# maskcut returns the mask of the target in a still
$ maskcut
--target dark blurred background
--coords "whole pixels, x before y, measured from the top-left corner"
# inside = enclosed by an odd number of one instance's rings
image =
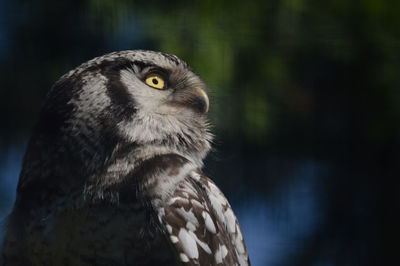
[[[34,1],[0,0],[0,220],[10,212],[15,196],[15,191],[25,147],[43,99],[51,86],[62,74],[89,59],[115,50],[136,49],[151,49],[175,54],[189,63],[211,88],[211,118],[216,136],[214,151],[207,159],[205,172],[213,178],[229,198],[241,225],[253,265],[399,265],[400,217],[399,209],[400,107],[400,1],[355,0],[318,1],[312,0],[224,1],[116,1],[108,0],[68,1],[40,0]]]

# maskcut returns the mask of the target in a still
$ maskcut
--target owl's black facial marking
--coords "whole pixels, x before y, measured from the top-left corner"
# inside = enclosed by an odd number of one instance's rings
[[[132,61],[124,58],[118,58],[114,60],[105,60],[101,62],[98,66],[102,75],[103,75],[108,79],[107,86],[108,89],[107,92],[111,100],[112,106],[111,110],[115,115],[121,119],[127,119],[133,115],[136,111],[135,104],[134,100],[129,93],[127,88],[121,81],[120,75],[120,71],[124,69],[132,69]]]
[[[137,73],[138,73],[142,72],[145,67],[147,66],[146,63],[141,61],[135,60],[134,62],[133,60],[133,65],[137,67],[138,69]]]
[[[150,74],[154,73],[158,74],[162,76],[167,80],[169,80],[170,79],[171,71],[167,69],[159,67],[159,66],[152,64],[147,64],[141,71],[139,75],[139,78],[143,79]]]

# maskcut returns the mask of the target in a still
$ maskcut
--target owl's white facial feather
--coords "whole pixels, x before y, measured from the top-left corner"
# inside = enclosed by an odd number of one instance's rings
[[[121,77],[121,81],[126,87],[132,98],[134,99],[137,106],[137,111],[131,119],[121,121],[118,126],[121,132],[130,140],[138,143],[147,144],[157,142],[161,142],[168,137],[173,140],[169,148],[173,151],[183,155],[201,167],[203,159],[210,148],[211,134],[208,133],[207,124],[203,116],[198,114],[189,108],[180,107],[169,103],[173,97],[173,90],[159,90],[150,88],[135,76],[131,70],[122,70],[120,73]],[[191,138],[185,140],[191,144],[197,144],[189,142],[202,142],[203,147],[201,151],[189,152],[180,146],[180,138],[184,139],[191,135]],[[196,79],[193,74],[191,76],[192,82]],[[193,125],[201,126],[196,129]],[[197,79],[197,84],[201,81]]]

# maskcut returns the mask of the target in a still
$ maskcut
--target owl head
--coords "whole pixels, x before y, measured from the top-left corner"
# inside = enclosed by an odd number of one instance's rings
[[[26,154],[20,180],[20,188],[34,176],[44,177],[51,175],[53,179],[68,172],[72,176],[82,176],[97,171],[111,162],[127,154],[138,154],[142,157],[156,153],[176,153],[185,157],[201,168],[203,159],[210,148],[211,135],[208,130],[207,115],[209,104],[206,85],[183,61],[173,55],[158,52],[137,50],[117,52],[92,59],[61,77],[52,88],[45,101]]]

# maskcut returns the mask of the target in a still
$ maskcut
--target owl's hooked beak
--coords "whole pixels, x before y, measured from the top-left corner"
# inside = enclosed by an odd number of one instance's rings
[[[207,94],[203,88],[199,87],[195,87],[193,88],[189,88],[175,92],[174,95],[173,100],[169,103],[176,106],[186,107],[192,109],[197,112],[201,114],[205,114],[208,112],[209,108],[209,99]]]
[[[195,93],[196,97],[193,100],[193,104],[203,113],[207,113],[209,109],[209,100],[208,96],[204,90],[198,87],[195,89]]]

